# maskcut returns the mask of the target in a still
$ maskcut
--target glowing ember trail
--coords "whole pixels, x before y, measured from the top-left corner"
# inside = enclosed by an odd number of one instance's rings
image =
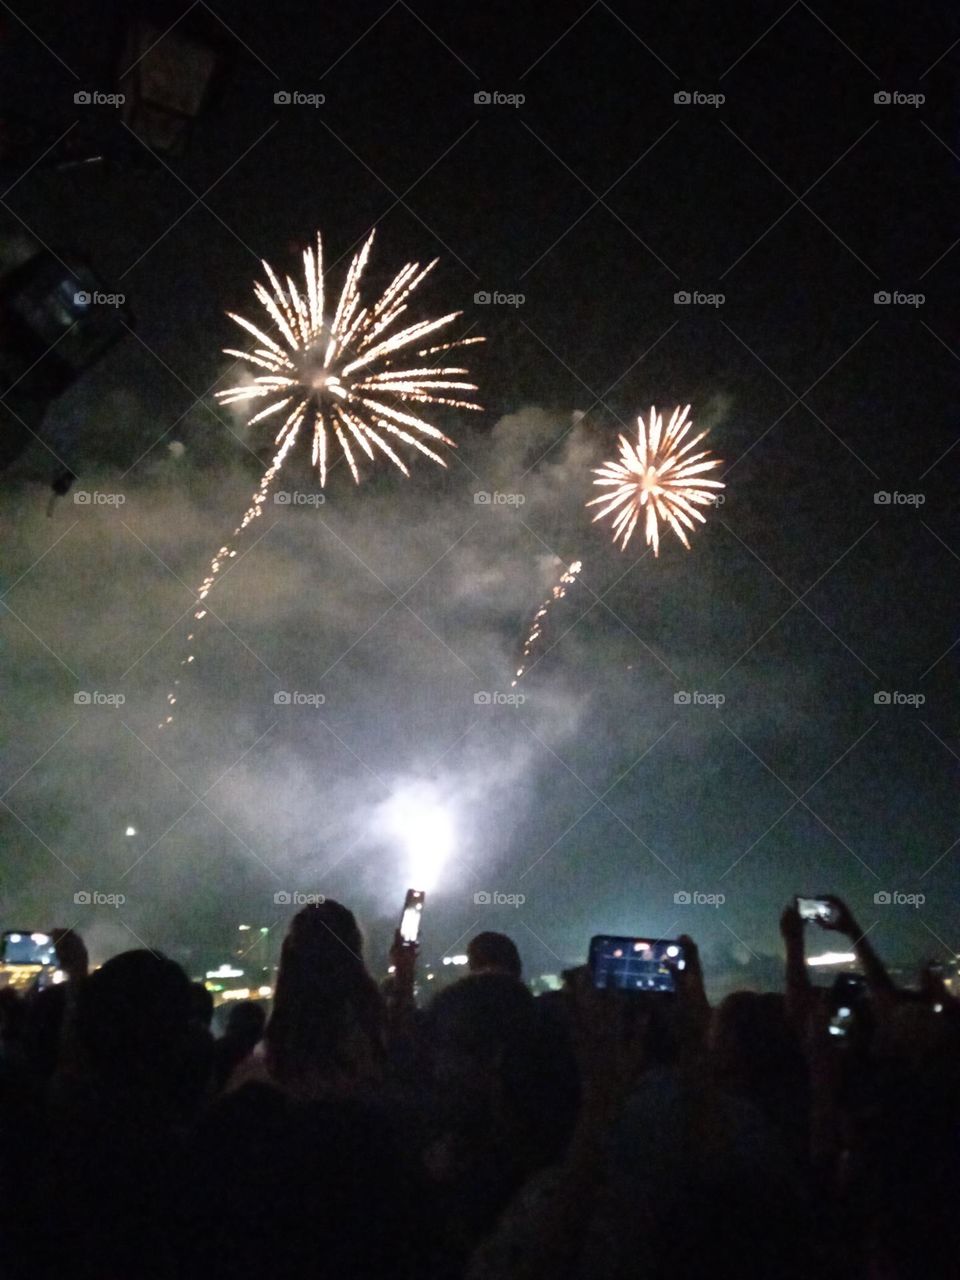
[[[543,621],[552,606],[567,594],[567,588],[575,582],[577,576],[582,570],[582,561],[576,560],[568,566],[551,590],[551,594],[542,603],[535,614],[522,651],[522,661],[511,684],[514,688],[527,670],[527,660],[537,646],[537,642],[542,635]]]
[[[253,292],[271,320],[271,335],[241,315],[227,314],[258,343],[251,352],[227,348],[224,353],[247,363],[256,373],[253,379],[216,393],[222,404],[261,403],[249,426],[281,413],[286,414],[275,438],[276,452],[233,535],[235,540],[262,511],[272,484],[301,433],[310,438],[312,464],[318,469],[321,488],[326,484],[331,433],[358,484],[360,477],[354,450],[373,462],[376,450],[408,476],[409,468],[394,446],[408,444],[445,468],[446,462],[435,448],[456,445],[421,414],[431,404],[478,411],[482,406],[461,394],[477,391],[464,367],[438,365],[432,359],[452,349],[484,341],[480,336],[423,346],[424,341],[462,315],[460,311],[398,327],[410,297],[438,262],[406,264],[376,301],[362,304],[361,282],[375,236],[373,231],[350,263],[332,318],[326,313],[321,238],[303,253],[303,281],[299,288],[288,275],[282,284],[268,263],[262,263],[269,287],[257,282]],[[229,542],[217,551],[199,588],[195,620],[202,620],[208,611],[203,605],[227,561],[238,554]],[[166,695],[169,709],[177,703],[176,689]],[[183,667],[195,661],[192,653],[181,661]],[[170,710],[159,727],[172,723]],[[399,352],[408,365],[394,363]]]
[[[717,499],[714,491],[725,487],[722,481],[702,478],[704,473],[723,464],[705,450],[695,454],[689,453],[708,433],[704,431],[682,445],[693,424],[687,418],[690,408],[674,409],[665,432],[661,415],[651,406],[649,425],[645,426],[642,415],[638,418],[638,441],[636,447],[620,435],[620,461],[609,462],[593,471],[598,478],[593,483],[611,490],[588,502],[587,507],[606,503],[595,517],[594,522],[616,512],[612,522],[614,542],[626,548],[644,506],[646,510],[645,537],[657,557],[659,545],[659,520],[666,522],[689,551],[690,545],[684,530],[694,531],[693,519],[705,524],[705,518],[696,507],[714,505]]]

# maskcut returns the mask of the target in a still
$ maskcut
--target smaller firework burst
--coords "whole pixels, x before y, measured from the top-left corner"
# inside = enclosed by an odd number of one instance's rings
[[[542,634],[544,619],[553,605],[567,594],[567,588],[575,582],[578,574],[582,571],[582,564],[578,559],[569,565],[552,588],[551,593],[542,603],[535,614],[523,647],[521,663],[510,686],[515,687],[527,669],[527,661],[535,649]]]
[[[685,530],[694,531],[694,520],[705,523],[705,516],[696,508],[715,504],[717,490],[725,487],[722,481],[703,478],[705,473],[721,465],[721,460],[709,456],[709,451],[690,453],[708,433],[703,431],[683,444],[693,426],[687,407],[674,409],[665,431],[661,415],[652,406],[648,425],[638,416],[638,440],[636,446],[620,435],[620,459],[593,470],[598,478],[593,483],[609,491],[589,502],[587,506],[603,504],[594,521],[615,513],[612,523],[614,541],[625,549],[644,509],[646,542],[658,556],[660,520],[668,524],[688,551],[690,546]]]

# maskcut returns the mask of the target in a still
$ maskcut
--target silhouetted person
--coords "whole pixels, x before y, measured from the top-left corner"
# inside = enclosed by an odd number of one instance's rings
[[[192,1017],[195,1023],[209,1031],[211,1027],[214,1013],[214,1003],[212,994],[202,982],[195,981],[191,983],[191,995]]]
[[[62,982],[52,984],[31,994],[26,1003],[26,1016],[24,1048],[30,1071],[45,1080],[52,1075],[58,1063],[64,1026],[72,1014],[79,986],[87,976],[89,963],[87,949],[80,935],[69,929],[57,928],[50,931],[54,943],[58,968],[63,976]]]
[[[183,1134],[190,1119],[184,1099],[198,1090],[188,1087],[195,1045],[190,982],[180,967],[164,956],[144,950],[127,952],[108,961],[78,987],[74,1018],[66,1031],[59,1067],[52,1084],[40,1200],[51,1221],[41,1243],[48,1247],[51,1269],[77,1280],[101,1280],[115,1276],[136,1276],[142,1280],[164,1280],[171,1272],[176,1189],[184,1171]]]
[[[253,1001],[241,1001],[231,1005],[224,1034],[214,1045],[214,1084],[218,1093],[227,1084],[233,1072],[253,1051],[262,1038],[266,1021],[266,1011],[262,1005]]]
[[[555,1066],[549,1050],[556,1045],[556,1036],[547,1035],[532,995],[513,975],[483,971],[464,978],[438,993],[428,1012],[427,1034],[434,1079],[433,1138],[425,1153],[426,1169],[435,1181],[440,1208],[437,1226],[449,1264],[443,1275],[455,1275],[512,1196],[533,1172],[556,1157],[572,1117],[557,1105]]]
[[[185,1263],[196,1274],[242,1280],[302,1280],[315,1274],[358,1279],[423,1275],[424,1202],[411,1159],[397,1140],[392,1121],[375,1099],[384,1074],[383,1002],[363,961],[361,933],[351,911],[331,901],[303,909],[293,920],[283,944],[272,1013],[261,1049],[238,1070],[199,1128],[189,1156],[189,1179],[184,1193]],[[253,1014],[242,1014],[246,1032],[253,1037]],[[216,1208],[211,1213],[210,1188],[216,1188]]]
[[[507,935],[492,931],[486,931],[477,935],[468,943],[467,952],[469,970],[472,974],[481,973],[498,973],[507,975],[519,981],[522,975],[522,963],[516,945]]]
[[[375,1087],[382,1078],[384,1063],[384,1006],[380,991],[364,965],[362,937],[353,913],[337,902],[328,901],[305,907],[295,916],[283,944],[271,1015],[264,1037],[264,1060],[272,1082],[301,1098],[321,1097],[332,1092],[349,1093]]]

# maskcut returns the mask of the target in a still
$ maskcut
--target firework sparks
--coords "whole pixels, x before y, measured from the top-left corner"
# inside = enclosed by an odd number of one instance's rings
[[[424,347],[423,341],[455,320],[461,311],[396,328],[412,294],[436,264],[407,263],[374,304],[362,305],[361,283],[375,237],[372,232],[349,266],[332,319],[325,312],[321,238],[303,253],[304,282],[299,290],[289,275],[283,285],[267,262],[262,263],[270,288],[257,282],[254,293],[278,331],[273,338],[243,316],[227,314],[260,344],[251,352],[226,348],[225,353],[248,363],[257,374],[252,380],[216,393],[221,403],[263,402],[250,426],[282,412],[286,415],[275,440],[281,450],[303,432],[311,437],[312,462],[319,470],[321,488],[326,482],[330,433],[335,438],[357,483],[359,479],[355,448],[373,461],[375,448],[407,475],[408,467],[392,446],[398,441],[409,444],[444,467],[446,462],[425,440],[453,447],[453,442],[421,415],[419,406],[443,405],[476,410],[481,406],[458,393],[477,391],[464,367],[423,365],[431,356],[484,340],[476,336]],[[395,356],[416,346],[415,361],[407,367],[394,367]]]
[[[658,556],[660,520],[668,524],[689,551],[690,545],[685,530],[694,531],[694,520],[705,523],[705,517],[697,508],[715,503],[715,491],[725,487],[722,481],[703,478],[704,474],[721,465],[721,460],[710,457],[707,449],[693,455],[691,451],[707,434],[706,429],[683,444],[694,423],[686,419],[690,409],[688,405],[674,410],[664,432],[662,416],[651,406],[649,424],[645,425],[642,415],[638,418],[638,441],[635,447],[623,435],[619,437],[620,459],[593,470],[597,478],[593,483],[611,490],[588,502],[587,506],[605,504],[594,517],[594,522],[615,513],[612,523],[614,541],[625,549],[644,509],[646,542]]]
[[[374,239],[373,231],[352,259],[331,319],[326,308],[321,237],[318,231],[316,245],[303,252],[303,282],[299,288],[288,275],[282,284],[268,262],[262,264],[270,288],[257,281],[253,292],[271,320],[271,334],[239,314],[227,314],[259,344],[251,351],[226,348],[224,353],[248,364],[255,373],[253,379],[215,393],[221,404],[263,403],[247,424],[253,426],[275,415],[286,414],[274,440],[276,451],[233,535],[235,540],[262,511],[273,482],[301,434],[310,438],[312,464],[318,469],[321,488],[326,484],[331,434],[358,484],[360,479],[355,450],[373,462],[378,451],[407,476],[408,466],[393,445],[409,445],[445,468],[447,462],[435,448],[456,445],[421,414],[428,405],[477,410],[482,407],[464,394],[478,390],[464,367],[438,364],[435,358],[455,348],[484,341],[482,337],[466,337],[432,345],[422,345],[461,315],[460,311],[398,327],[410,298],[436,264],[406,263],[377,300],[364,305],[360,287]],[[229,542],[216,551],[197,593],[196,621],[208,613],[204,603],[224,566],[238,554]],[[166,695],[169,709],[178,701],[176,689]],[[192,653],[180,662],[183,667],[195,661]],[[172,723],[170,709],[159,727]]]
[[[521,663],[510,686],[515,687],[527,669],[529,656],[533,653],[542,634],[545,618],[553,605],[567,594],[567,588],[575,582],[578,574],[582,571],[582,563],[578,560],[573,562],[567,567],[551,590],[551,594],[542,603],[535,614],[523,647]]]

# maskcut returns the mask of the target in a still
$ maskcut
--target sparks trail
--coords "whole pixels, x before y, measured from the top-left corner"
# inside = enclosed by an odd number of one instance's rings
[[[703,473],[721,465],[721,460],[709,457],[707,450],[686,456],[709,433],[705,430],[679,448],[694,424],[686,419],[691,407],[674,409],[664,433],[662,416],[651,406],[649,426],[638,416],[638,441],[636,447],[620,435],[620,461],[607,462],[602,468],[594,468],[594,484],[612,490],[588,502],[587,507],[606,503],[594,518],[594,522],[616,511],[612,522],[614,542],[626,547],[645,506],[646,510],[645,539],[657,557],[659,544],[659,519],[667,522],[688,551],[691,547],[682,525],[692,532],[695,528],[692,519],[705,523],[705,518],[696,507],[713,505],[717,499],[714,491],[725,487],[722,481],[702,478]]]
[[[535,614],[523,648],[521,663],[510,686],[515,687],[527,669],[527,660],[535,648],[542,634],[543,620],[553,605],[567,594],[567,588],[575,582],[577,576],[582,570],[582,563],[578,560],[571,563],[562,574],[551,590],[551,594],[542,603]]]
[[[289,275],[283,284],[267,262],[262,263],[270,287],[255,282],[254,293],[272,322],[272,336],[241,315],[227,314],[259,344],[251,352],[227,348],[224,353],[248,364],[255,373],[254,379],[216,393],[222,405],[264,402],[248,423],[252,426],[282,412],[286,415],[274,441],[278,449],[230,540],[216,552],[199,590],[194,619],[200,622],[208,613],[204,603],[226,562],[237,555],[232,543],[262,511],[271,487],[302,431],[310,436],[312,464],[318,469],[321,488],[326,484],[331,436],[337,443],[357,484],[360,478],[354,449],[373,461],[379,452],[408,476],[409,468],[394,446],[407,444],[445,468],[447,462],[435,448],[456,444],[421,415],[430,404],[477,411],[482,406],[460,394],[477,391],[464,367],[431,365],[431,359],[453,349],[483,341],[482,337],[456,339],[436,345],[420,345],[460,316],[460,311],[396,328],[408,307],[408,300],[437,263],[407,263],[375,302],[363,305],[360,286],[375,236],[372,231],[350,264],[331,320],[326,314],[321,237],[303,253],[303,281],[299,289]],[[167,696],[168,709],[176,705],[178,680]],[[409,365],[396,367],[396,355],[402,352]],[[159,728],[172,723],[173,713],[169,710]],[[180,662],[183,667],[195,661],[192,653]]]

